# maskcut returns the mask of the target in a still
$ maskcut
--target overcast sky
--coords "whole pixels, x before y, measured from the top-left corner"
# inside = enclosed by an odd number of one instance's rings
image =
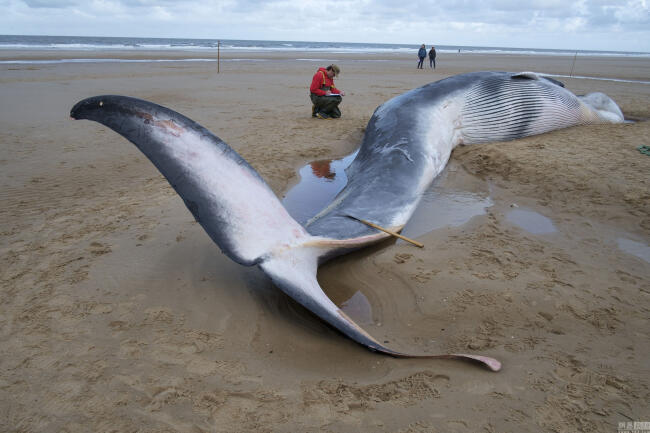
[[[397,0],[45,0],[0,0],[0,34],[160,37],[358,42],[430,44],[633,51],[650,52],[650,0],[497,0],[489,1],[467,0],[416,0],[408,2]]]

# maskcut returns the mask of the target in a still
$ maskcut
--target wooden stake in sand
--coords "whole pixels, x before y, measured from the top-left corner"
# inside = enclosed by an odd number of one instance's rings
[[[574,56],[571,70],[570,77],[574,76],[573,75],[575,64],[578,52],[576,51]]]
[[[362,219],[350,215],[346,215],[349,217],[356,220],[361,222],[369,226],[384,232],[398,238],[408,242],[420,248],[422,248],[425,246],[421,243],[416,241],[397,233],[382,227],[375,224],[366,220]]]

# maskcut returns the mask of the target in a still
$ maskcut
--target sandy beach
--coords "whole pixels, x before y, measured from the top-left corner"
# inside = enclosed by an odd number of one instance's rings
[[[419,86],[459,73],[483,70],[531,71],[570,76],[573,58],[560,56],[440,54],[437,70],[416,70],[416,56],[306,53],[222,53],[219,74],[215,61],[177,62],[0,64],[1,270],[0,329],[0,432],[615,432],[620,422],[650,420],[650,158],[636,149],[650,143],[650,58],[577,57],[573,75],[601,79],[559,78],[576,95],[599,90],[611,96],[634,123],[576,127],[526,139],[456,148],[438,189],[469,192],[490,203],[462,224],[446,225],[416,237],[426,248],[390,241],[329,262],[318,271],[322,288],[372,335],[394,349],[425,353],[469,352],[499,358],[504,368],[496,373],[459,361],[400,359],[375,354],[339,334],[279,291],[259,269],[243,267],[229,260],[207,236],[159,172],[132,144],[98,123],[70,120],[68,111],[78,100],[98,94],[121,94],[146,99],[181,112],[212,131],[248,160],[281,198],[298,180],[297,169],[313,161],[340,158],[354,151],[375,108],[392,97]],[[311,119],[308,85],[316,68],[334,62],[343,69],[336,85],[346,91],[340,120]],[[0,60],[63,58],[180,59],[188,53],[0,51]],[[353,297],[365,300],[359,308],[351,307]]]

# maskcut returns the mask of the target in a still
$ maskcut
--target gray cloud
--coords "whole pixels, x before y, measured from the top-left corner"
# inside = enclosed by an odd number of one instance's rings
[[[61,8],[66,8],[70,6],[75,6],[77,3],[77,1],[71,0],[22,0],[26,5],[31,8],[52,8],[56,9]]]

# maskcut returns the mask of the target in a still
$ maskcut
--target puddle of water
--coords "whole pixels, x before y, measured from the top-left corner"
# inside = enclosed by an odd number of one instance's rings
[[[344,188],[347,182],[345,171],[356,155],[357,151],[341,159],[314,161],[300,169],[300,182],[289,190],[283,199],[282,203],[294,219],[303,225],[333,200],[336,195]]]
[[[408,237],[416,237],[442,227],[463,225],[475,216],[485,214],[487,208],[493,205],[485,182],[477,180],[451,161],[445,170],[425,193],[418,207],[401,233]],[[356,156],[356,152],[341,159],[315,161],[300,169],[300,182],[287,192],[282,202],[294,219],[303,225],[328,204],[345,187],[347,180],[345,170]]]
[[[487,209],[493,205],[486,183],[472,176],[462,169],[455,163],[451,161],[443,173],[436,178],[423,197],[416,210],[402,231],[403,236],[416,237],[437,229],[448,226],[457,227],[463,225],[476,216],[485,214]]]
[[[650,263],[650,247],[647,245],[639,242],[624,238],[618,238],[617,240],[618,248],[625,253],[633,255],[645,261],[646,262]]]
[[[361,291],[357,291],[351,298],[341,304],[341,310],[354,320],[361,325],[368,325],[373,324],[372,309],[371,305],[368,299]]]
[[[532,234],[549,234],[557,231],[557,230],[552,221],[552,220],[534,211],[522,209],[514,209],[506,214],[506,220],[511,223],[516,225]]]

